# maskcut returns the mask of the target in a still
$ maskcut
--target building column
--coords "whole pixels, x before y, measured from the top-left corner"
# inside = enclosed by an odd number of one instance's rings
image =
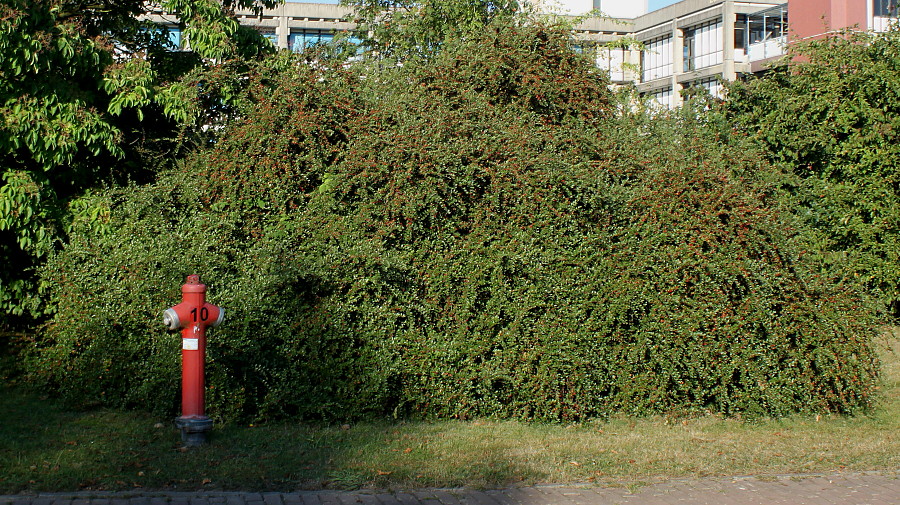
[[[671,85],[673,100],[673,107],[679,107],[683,103],[680,92],[680,85],[677,78],[679,74],[683,73],[684,65],[683,50],[684,52],[684,31],[678,28],[677,18],[671,21],[672,25],[672,48],[673,48]]]
[[[279,14],[278,19],[278,26],[276,32],[278,43],[278,47],[289,49],[289,37],[290,29],[288,23],[288,16],[285,10],[285,6],[286,2],[282,2],[278,9]]]
[[[867,25],[863,28],[867,30],[874,30],[875,27],[874,22],[874,6],[872,0],[866,0],[867,8],[866,17]]]
[[[733,0],[726,0],[723,5],[723,21],[722,25],[723,33],[723,64],[722,81],[734,81],[736,77],[734,56],[735,50],[735,30],[736,16]]]

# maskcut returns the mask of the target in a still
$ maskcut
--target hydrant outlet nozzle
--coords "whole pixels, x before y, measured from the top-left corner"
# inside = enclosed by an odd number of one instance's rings
[[[180,321],[179,317],[177,313],[173,308],[169,308],[164,311],[163,316],[163,324],[170,330],[176,330],[180,328]]]
[[[210,327],[215,327],[220,325],[224,320],[224,315],[225,311],[223,308],[219,308],[218,311],[218,316],[215,321],[213,321],[210,325]]]

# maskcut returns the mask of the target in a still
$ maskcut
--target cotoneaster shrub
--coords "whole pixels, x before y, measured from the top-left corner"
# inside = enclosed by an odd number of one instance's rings
[[[326,301],[337,316],[386,345],[398,359],[394,393],[399,411],[416,415],[533,417],[544,419],[578,419],[621,411],[638,414],[706,408],[721,412],[781,415],[800,410],[853,412],[871,401],[876,363],[868,346],[872,321],[854,298],[814,278],[799,265],[778,215],[766,207],[767,189],[735,175],[735,168],[765,170],[753,155],[721,145],[696,125],[659,125],[639,135],[636,128],[615,134],[601,127],[592,153],[552,126],[517,126],[526,113],[512,117],[473,96],[460,96],[465,108],[448,97],[414,94],[383,116],[368,116],[350,143],[338,183],[319,202],[328,206],[303,238],[315,258],[328,260],[321,269],[344,294]]]
[[[781,415],[798,411],[856,412],[871,404],[877,365],[870,347],[871,319],[853,296],[810,274],[792,245],[790,228],[771,207],[764,166],[754,152],[722,142],[695,120],[644,122],[613,114],[605,78],[570,48],[567,32],[555,27],[517,24],[446,44],[441,55],[423,64],[384,68],[325,63],[261,75],[248,87],[247,110],[219,139],[152,185],[111,195],[112,219],[107,234],[78,233],[64,252],[53,259],[43,277],[55,287],[56,316],[43,332],[28,363],[32,378],[76,401],[177,409],[177,336],[164,333],[158,314],[177,301],[185,274],[198,273],[210,286],[210,301],[226,308],[227,323],[209,332],[209,411],[225,419],[292,416],[333,420],[364,416],[469,417],[488,416],[570,421],[622,412],[633,414],[709,410],[730,414]]]
[[[621,354],[618,358],[630,380],[625,382],[621,408],[641,411],[659,404],[705,406],[726,413],[758,413],[777,415],[806,410],[852,412],[871,403],[878,363],[869,345],[875,323],[870,312],[852,291],[810,271],[793,244],[794,222],[775,211],[774,190],[767,182],[775,178],[755,150],[725,145],[711,129],[690,121],[672,126],[661,120],[647,126],[650,134],[632,144],[631,159],[640,163],[617,174],[627,189],[629,223],[621,228],[608,259],[619,266],[607,317],[613,320]]]
[[[736,133],[747,135],[762,147],[764,156],[784,172],[782,188],[786,206],[812,230],[806,248],[825,274],[844,276],[845,284],[862,286],[874,299],[885,320],[900,318],[900,193],[900,143],[897,138],[900,126],[900,31],[895,27],[884,33],[845,32],[791,46],[791,61],[761,77],[731,86],[725,108],[730,121],[737,126]]]

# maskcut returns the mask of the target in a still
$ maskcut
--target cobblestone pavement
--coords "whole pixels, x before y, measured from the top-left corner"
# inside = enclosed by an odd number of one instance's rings
[[[434,489],[390,492],[365,490],[348,492],[324,491],[305,491],[285,493],[205,492],[85,492],[0,496],[0,505],[308,505],[524,505],[669,505],[678,504],[751,505],[900,505],[900,477],[895,473],[871,473],[761,478],[754,477],[674,480],[634,488],[581,486],[577,487],[553,486],[522,487],[496,490]]]

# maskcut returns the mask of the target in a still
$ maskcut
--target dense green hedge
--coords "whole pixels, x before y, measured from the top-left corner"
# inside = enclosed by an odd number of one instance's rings
[[[177,336],[165,334],[158,315],[177,300],[185,274],[198,273],[210,286],[210,301],[226,308],[227,323],[210,331],[209,408],[216,417],[292,417],[336,419],[369,415],[461,417],[488,416],[567,420],[612,414],[696,411],[781,415],[796,411],[855,412],[871,404],[877,365],[870,347],[871,319],[854,297],[809,274],[792,248],[790,231],[769,204],[763,166],[742,146],[725,145],[694,120],[647,121],[615,114],[605,78],[571,49],[564,29],[518,24],[484,30],[478,38],[450,43],[439,57],[423,64],[387,68],[318,64],[254,77],[244,116],[211,145],[152,185],[111,194],[112,220],[106,234],[83,232],[45,269],[45,281],[55,286],[56,317],[44,330],[27,364],[33,379],[74,400],[177,410]]]
[[[738,126],[737,131],[750,136],[762,146],[766,157],[785,173],[782,188],[788,207],[813,230],[807,248],[811,257],[822,269],[842,275],[844,284],[860,284],[874,297],[886,319],[900,317],[900,167],[900,141],[900,31],[895,27],[885,33],[840,32],[823,39],[806,41],[792,46],[791,59],[762,77],[732,86],[726,108],[729,120]]]

